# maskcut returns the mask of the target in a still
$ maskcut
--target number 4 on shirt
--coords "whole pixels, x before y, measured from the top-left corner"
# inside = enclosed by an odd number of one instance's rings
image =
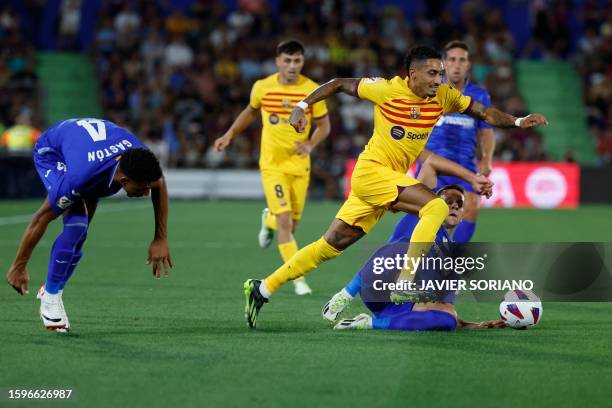
[[[83,127],[87,132],[94,142],[106,140],[106,130],[104,122],[100,120],[94,119],[84,119],[76,122],[77,125]],[[95,129],[93,125],[97,125]]]

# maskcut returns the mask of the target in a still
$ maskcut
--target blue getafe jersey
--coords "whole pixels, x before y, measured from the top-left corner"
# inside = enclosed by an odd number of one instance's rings
[[[477,135],[478,129],[492,128],[483,121],[472,118],[464,114],[456,113],[444,115],[440,118],[433,129],[426,145],[426,148],[441,156],[454,161],[473,172],[476,172],[476,157]],[[471,97],[476,101],[487,107],[491,106],[490,97],[486,89],[472,83],[468,82],[464,88],[462,93]]]
[[[41,135],[35,146],[34,158],[37,169],[49,193],[50,202],[55,211],[59,213],[68,206],[78,197],[89,199],[95,199],[112,195],[119,191],[121,186],[112,183],[112,179],[118,166],[121,154],[130,148],[145,147],[133,134],[109,121],[94,119],[71,119],[56,124]]]
[[[388,243],[392,243],[399,240],[404,239],[410,240],[411,235],[419,220],[418,216],[411,214],[405,214],[400,221],[396,226],[391,236],[388,241]],[[453,242],[451,238],[444,227],[440,227],[436,235],[435,241],[434,241],[436,245],[440,245],[446,242]]]
[[[373,273],[374,267],[374,262],[376,258],[393,258],[398,255],[403,256],[406,252],[410,241],[410,237],[418,221],[417,215],[407,214],[402,219],[388,243],[376,251],[362,267],[359,273],[363,282],[361,292],[362,299],[366,302],[388,302],[388,293],[381,291],[377,291],[373,290],[373,281],[377,279],[381,279],[386,282],[395,281],[395,271],[386,271],[379,275]],[[450,245],[452,241],[445,229],[442,226],[438,231],[433,245],[428,254],[431,257],[455,257],[457,254],[457,247]],[[456,279],[461,277],[455,273],[447,275],[442,271],[433,269],[424,271],[426,270],[419,269],[416,274],[414,282]],[[454,303],[456,294],[453,290],[453,292],[443,292],[437,293],[439,300],[443,300],[447,303]]]

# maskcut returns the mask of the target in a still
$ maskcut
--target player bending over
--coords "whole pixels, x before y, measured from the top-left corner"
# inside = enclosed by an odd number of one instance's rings
[[[129,197],[139,197],[151,195],[155,218],[155,235],[149,247],[147,262],[152,264],[153,275],[158,279],[163,268],[165,278],[172,264],[167,239],[168,194],[165,181],[158,160],[133,134],[109,121],[94,119],[70,119],[57,124],[41,135],[34,148],[34,162],[38,173],[48,193],[47,197],[34,215],[21,240],[16,256],[7,274],[8,283],[21,295],[28,294],[29,276],[26,267],[33,251],[51,221],[62,215],[64,227],[52,246],[45,286],[41,287],[37,296],[40,301],[40,316],[47,329],[64,332],[71,328],[62,300],[63,291],[83,254],[82,249],[90,225],[100,198],[113,195],[123,188]]]
[[[329,135],[330,125],[327,108],[324,101],[313,104],[305,112],[305,127],[300,134],[289,124],[289,115],[296,104],[317,87],[316,83],[301,74],[304,63],[304,47],[299,41],[291,40],[282,42],[277,46],[275,62],[278,68],[278,72],[255,82],[252,88],[249,105],[242,111],[226,133],[215,141],[214,146],[217,151],[223,150],[260,115],[263,126],[261,136],[261,153],[259,163],[267,206],[263,211],[260,231],[258,238],[260,247],[265,248],[271,244],[274,234],[274,229],[278,231],[278,249],[283,262],[287,262],[298,250],[294,235],[300,220],[307,196],[310,174],[310,152]],[[296,295],[306,295],[312,292],[303,277],[293,280]],[[309,139],[310,129],[313,124],[315,129]]]
[[[455,291],[441,291],[435,293],[436,302],[416,303],[409,302],[397,305],[385,298],[386,301],[376,301],[384,293],[374,294],[372,287],[373,278],[380,278],[373,274],[375,259],[396,257],[404,255],[413,230],[418,221],[418,217],[409,214],[402,219],[404,235],[393,235],[388,243],[377,250],[348,284],[328,301],[322,311],[322,316],[333,323],[359,292],[364,303],[374,316],[363,313],[351,319],[343,319],[333,327],[338,330],[351,329],[408,330],[453,330],[458,327],[467,328],[502,328],[506,326],[502,320],[489,321],[477,323],[467,322],[459,318],[454,306]],[[438,256],[453,256],[452,238],[463,217],[465,193],[460,185],[447,185],[440,188],[437,194],[449,206],[449,214],[436,234],[435,242],[429,253]],[[416,274],[415,281],[437,281],[459,279],[460,276],[453,272],[448,274],[443,271],[425,270],[421,268]],[[380,275],[383,281],[390,281],[384,275]]]
[[[351,180],[352,191],[323,237],[298,251],[292,258],[262,281],[253,279],[247,280],[244,285],[246,299],[245,316],[249,327],[255,327],[258,313],[263,305],[276,290],[288,281],[298,278],[327,261],[339,256],[343,251],[370,231],[387,210],[419,213],[419,220],[413,231],[407,251],[408,258],[417,258],[428,251],[440,227],[448,214],[448,205],[428,188],[406,173],[417,158],[422,162],[426,160],[436,161],[437,174],[454,176],[469,182],[477,193],[491,195],[492,184],[485,176],[477,175],[456,163],[423,150],[433,127],[442,114],[463,113],[497,127],[531,127],[548,123],[542,115],[534,114],[519,119],[491,107],[487,108],[446,83],[441,82],[444,69],[440,53],[429,47],[414,47],[405,59],[406,79],[397,76],[390,80],[379,78],[348,78],[334,79],[316,89],[293,109],[290,121],[297,131],[303,131],[307,122],[305,111],[311,105],[339,92],[370,100],[374,105],[374,129],[372,137],[357,161]],[[394,301],[417,301],[427,294],[422,291],[400,290],[392,294]],[[410,267],[402,270],[398,278],[399,283],[412,281],[415,273]]]

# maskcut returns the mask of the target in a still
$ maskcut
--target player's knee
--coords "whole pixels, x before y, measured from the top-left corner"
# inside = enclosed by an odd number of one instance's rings
[[[434,216],[443,220],[448,216],[449,210],[448,206],[445,201],[438,197],[436,197],[427,203],[419,212],[419,217],[430,216]]]
[[[69,213],[64,216],[63,222],[64,226],[62,233],[64,240],[76,249],[84,240],[87,234],[89,224],[87,215],[79,213]]]
[[[292,224],[293,224],[291,216],[289,212],[285,212],[280,214],[276,215],[277,228],[280,230],[287,231],[291,231],[292,229]]]

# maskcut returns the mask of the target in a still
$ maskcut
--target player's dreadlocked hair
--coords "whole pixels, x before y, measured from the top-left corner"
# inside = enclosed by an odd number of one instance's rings
[[[162,172],[159,161],[151,151],[145,148],[136,148],[128,149],[122,156],[120,160],[119,166],[122,172],[130,179],[138,183],[145,182],[152,182],[156,181],[162,177]]]
[[[276,49],[276,55],[278,56],[284,53],[289,55],[300,54],[304,55],[304,47],[301,42],[297,40],[292,39],[288,40],[279,43]]]
[[[433,48],[426,46],[417,46],[412,48],[406,56],[404,63],[406,71],[407,73],[414,62],[422,62],[428,59],[441,59],[441,54]]]

